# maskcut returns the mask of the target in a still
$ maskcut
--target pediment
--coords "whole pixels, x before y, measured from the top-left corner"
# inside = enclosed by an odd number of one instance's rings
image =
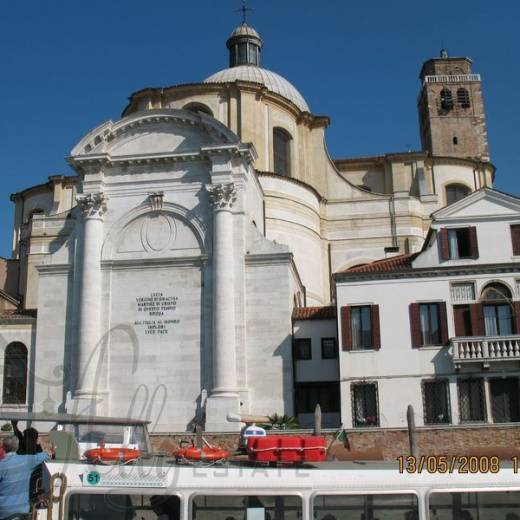
[[[198,154],[203,147],[226,145],[239,143],[239,138],[224,125],[209,115],[174,109],[162,109],[138,112],[117,122],[108,121],[86,135],[74,148],[71,153],[71,157],[97,157],[103,155],[111,158],[139,156],[153,156],[169,154]]]
[[[520,213],[520,199],[493,189],[485,188],[471,194],[464,198],[450,205],[435,212],[432,216],[434,221],[464,220],[492,218],[500,218],[517,217]]]

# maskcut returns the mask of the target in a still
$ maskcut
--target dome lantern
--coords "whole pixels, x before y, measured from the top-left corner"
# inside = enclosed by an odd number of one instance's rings
[[[244,19],[241,25],[236,28],[232,33],[226,43],[229,53],[229,66],[233,67],[245,65],[256,66],[260,66],[260,55],[263,42],[256,30],[248,25]]]

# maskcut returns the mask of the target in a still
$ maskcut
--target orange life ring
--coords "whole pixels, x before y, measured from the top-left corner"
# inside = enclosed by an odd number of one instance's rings
[[[94,462],[125,463],[137,459],[142,456],[142,452],[138,449],[126,448],[111,448],[99,447],[85,451],[84,456],[89,462]]]
[[[197,448],[193,446],[188,448],[182,448],[178,449],[175,455],[177,460],[197,461],[206,462],[214,462],[227,459],[230,455],[229,451],[216,447],[209,447]]]

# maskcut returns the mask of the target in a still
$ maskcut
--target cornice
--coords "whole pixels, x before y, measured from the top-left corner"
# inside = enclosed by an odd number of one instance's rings
[[[231,157],[243,157],[250,165],[254,160],[254,153],[251,147],[242,145],[225,145],[223,146],[205,147],[196,152],[184,153],[163,153],[113,156],[108,153],[79,155],[67,158],[67,160],[71,166],[80,170],[91,167],[103,167],[108,168],[121,166],[121,167],[137,165],[163,164],[183,162],[208,161],[215,155],[224,155],[228,154]]]
[[[201,255],[192,257],[170,258],[126,259],[116,260],[105,260],[101,262],[101,269],[105,271],[128,270],[140,270],[148,268],[161,269],[165,269],[173,267],[199,267],[205,264],[208,260],[208,255]]]
[[[205,93],[212,92],[219,93],[223,90],[227,91],[236,89],[256,93],[257,99],[260,100],[264,98],[275,102],[285,107],[297,117],[298,123],[302,123],[307,125],[311,128],[326,127],[330,125],[330,118],[326,116],[315,115],[301,110],[291,101],[280,94],[270,91],[264,84],[242,80],[225,82],[197,83],[182,84],[165,87],[151,87],[140,90],[131,94],[129,98],[130,102],[125,108],[122,113],[123,118],[137,110],[132,110],[137,100],[148,95],[155,96],[160,102],[163,109],[166,98],[169,94],[184,94],[188,95],[196,92]]]
[[[281,253],[249,254],[245,255],[245,263],[251,265],[259,265],[288,264],[290,265],[293,260],[293,255],[289,252],[279,252]]]
[[[520,262],[515,263],[493,264],[482,264],[458,266],[442,266],[431,268],[413,268],[408,270],[379,272],[366,272],[362,273],[356,272],[350,273],[346,272],[338,273],[334,273],[333,277],[336,283],[360,281],[402,279],[419,278],[443,278],[452,276],[485,274],[520,273]]]
[[[43,276],[47,275],[60,274],[68,274],[72,269],[71,264],[51,264],[47,265],[46,264],[42,265],[35,266],[39,274]]]

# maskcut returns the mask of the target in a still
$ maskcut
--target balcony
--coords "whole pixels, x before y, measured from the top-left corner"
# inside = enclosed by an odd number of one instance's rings
[[[451,83],[474,82],[478,82],[482,80],[480,74],[458,74],[456,75],[428,75],[424,77],[424,84],[429,83]]]
[[[451,345],[450,352],[456,369],[459,369],[463,364],[472,363],[482,363],[484,368],[489,368],[492,362],[505,361],[520,361],[520,335],[512,335],[510,336],[490,336],[456,337],[451,339]]]

